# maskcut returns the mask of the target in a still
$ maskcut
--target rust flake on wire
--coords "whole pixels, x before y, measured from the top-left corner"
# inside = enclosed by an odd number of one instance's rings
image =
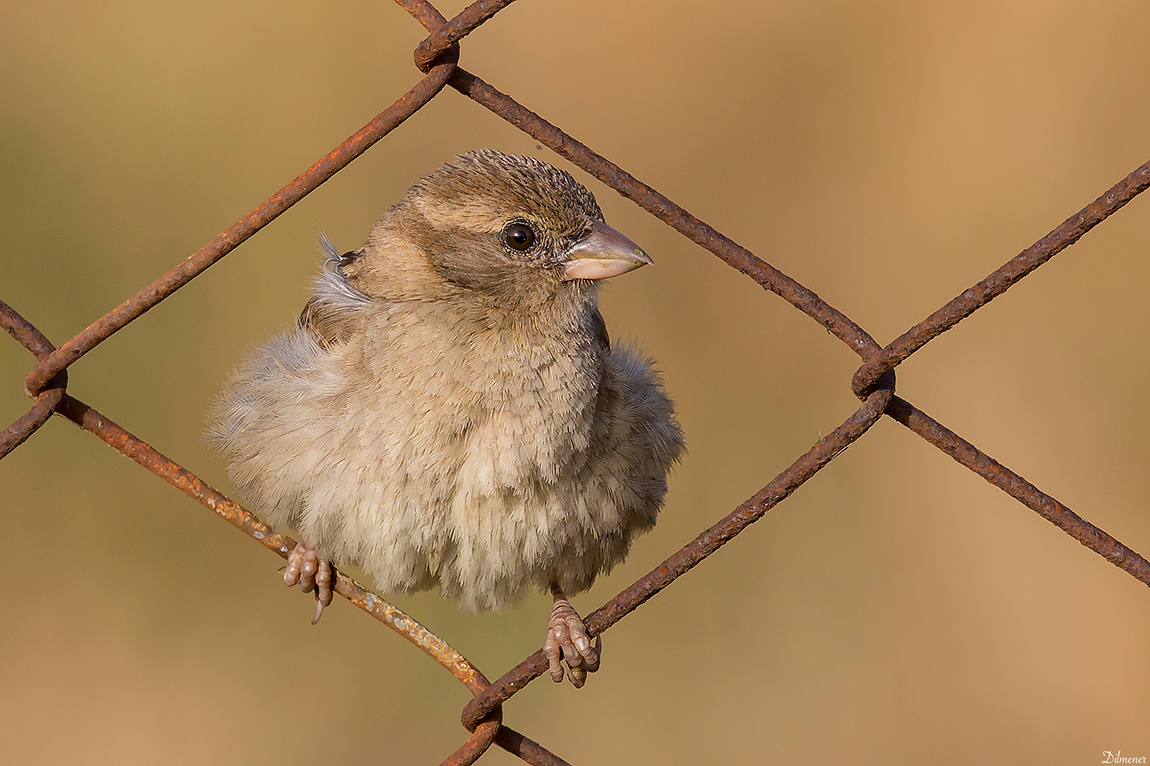
[[[863,359],[850,385],[863,404],[837,428],[752,497],[585,619],[591,635],[601,634],[694,567],[790,495],[886,415],[900,423],[1140,581],[1150,586],[1150,562],[895,394],[894,369],[933,338],[950,329],[1084,235],[1150,186],[1150,163],[1141,166],[1095,201],[1010,261],[882,349],[866,331],[819,296],[477,76],[458,67],[460,41],[515,0],[478,0],[448,21],[427,0],[395,0],[430,32],[414,51],[415,65],[426,75],[392,105],[251,212],[165,274],[57,348],[15,310],[0,300],[0,326],[38,359],[24,384],[34,402],[28,411],[0,433],[0,459],[29,437],[56,413],[76,423],[284,558],[295,542],[266,526],[254,515],[136,436],[66,392],[68,366],[207,269],[343,168],[430,101],[447,85],[504,119],[595,177],[818,322]],[[494,744],[532,764],[560,766],[567,762],[503,723],[502,703],[544,672],[546,663],[540,650],[492,683],[465,658],[407,614],[339,572],[334,590],[415,645],[463,683],[474,696],[461,715],[470,736],[443,764],[472,764]]]

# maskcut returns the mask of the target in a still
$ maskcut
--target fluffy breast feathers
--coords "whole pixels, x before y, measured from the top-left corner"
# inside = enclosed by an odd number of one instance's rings
[[[327,261],[299,325],[256,350],[233,376],[212,413],[209,440],[230,459],[230,474],[244,500],[274,528],[292,527],[334,562],[360,564],[386,593],[438,587],[468,610],[497,608],[518,599],[532,586],[545,589],[554,582],[570,594],[581,591],[625,556],[635,534],[651,527],[665,495],[667,472],[683,450],[682,435],[661,382],[648,361],[624,346],[611,347],[591,291],[570,290],[567,297],[518,321],[467,300],[382,300],[360,293],[341,275],[339,255],[330,246]]]

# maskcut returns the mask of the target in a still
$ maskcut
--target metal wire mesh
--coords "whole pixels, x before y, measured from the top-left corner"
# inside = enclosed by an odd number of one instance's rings
[[[35,403],[0,435],[0,459],[13,450],[58,412],[196,500],[263,545],[285,557],[295,542],[265,526],[255,516],[137,437],[67,393],[67,369],[75,361],[176,291],[308,194],[450,86],[594,176],[807,315],[857,353],[861,360],[850,387],[862,403],[858,410],[748,500],[586,618],[589,634],[600,635],[749,526],[817,473],[886,414],[1143,583],[1150,586],[1150,562],[895,394],[895,368],[919,349],[993,300],[1150,186],[1150,163],[1144,164],[1026,250],[884,347],[853,321],[810,290],[459,65],[459,42],[514,0],[479,0],[448,21],[426,0],[396,0],[430,32],[415,50],[415,64],[425,74],[406,94],[269,199],[141,291],[58,347],[8,305],[0,301],[0,325],[39,360],[24,382]],[[502,723],[502,703],[546,671],[546,661],[539,650],[492,682],[435,634],[361,585],[339,573],[335,591],[407,639],[459,679],[474,696],[461,715],[470,736],[444,763],[471,764],[494,743],[532,764],[559,764],[565,761]]]

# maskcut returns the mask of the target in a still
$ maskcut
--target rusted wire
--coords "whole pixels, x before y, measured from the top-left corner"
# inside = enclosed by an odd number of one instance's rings
[[[466,742],[446,759],[441,762],[441,766],[469,766],[487,751],[494,742],[502,723],[498,720],[489,720],[479,725]]]
[[[592,636],[603,633],[759,519],[888,415],[1141,581],[1150,585],[1150,562],[904,400],[894,395],[894,369],[930,340],[954,326],[1055,255],[1150,186],[1150,163],[1143,165],[1078,214],[884,348],[852,320],[811,291],[475,75],[457,66],[460,41],[514,0],[477,0],[449,21],[426,0],[396,0],[430,32],[414,51],[415,64],[426,74],[410,91],[260,206],[152,283],[56,349],[37,329],[6,304],[0,301],[0,325],[39,359],[24,383],[34,402],[28,411],[0,434],[0,459],[58,412],[197,501],[283,558],[296,544],[131,433],[66,392],[68,366],[213,264],[356,158],[437,95],[447,84],[527,133],[817,321],[864,359],[852,381],[852,390],[862,401],[862,407],[755,495],[587,617],[585,623]],[[495,744],[533,765],[560,766],[567,762],[502,723],[502,704],[547,668],[540,651],[531,655],[493,683],[448,644],[382,598],[337,571],[334,590],[421,649],[463,683],[473,695],[461,717],[471,736],[443,764],[471,764]]]
[[[29,351],[40,360],[56,349],[47,338],[34,326],[9,305],[0,300],[0,326]]]
[[[649,573],[589,615],[584,622],[590,635],[599,635],[717,550],[787,497],[856,440],[881,418],[893,394],[893,376],[889,376],[890,387],[876,389],[854,414],[753,496],[720,521],[705,531]],[[471,726],[547,670],[547,661],[540,650],[528,657],[469,703],[463,711],[462,720],[465,727]]]
[[[67,382],[67,372],[61,371],[49,383],[46,389],[34,396],[34,402],[30,409],[0,433],[0,459],[21,444],[47,421],[60,405],[65,393]],[[42,333],[6,303],[0,300],[0,326],[41,361],[56,349]]]
[[[514,730],[506,726],[501,726],[494,742],[510,753],[535,766],[571,766],[567,762],[547,750],[537,743]]]
[[[90,325],[39,363],[26,378],[26,390],[33,394],[39,393],[50,379],[103,341],[170,295],[249,238],[356,158],[427,103],[442,89],[454,68],[454,63],[449,61],[435,67],[402,97],[266,201],[131,298]]]
[[[21,444],[45,423],[57,409],[64,396],[64,386],[55,387],[50,383],[50,387],[38,395],[30,409],[0,433],[0,458],[2,458]]]
[[[803,285],[770,265],[653,189],[482,80],[458,67],[450,80],[451,86],[528,134],[595,177],[667,224],[812,318],[861,356],[880,350],[878,344],[854,322]]]
[[[855,323],[803,285],[770,265],[633,176],[473,74],[458,66],[450,79],[451,86],[581,168],[729,264],[817,321],[861,356],[879,351],[879,345]],[[451,25],[425,0],[395,0],[410,13],[435,37]]]
[[[1150,587],[1150,562],[1102,530],[1078,516],[1071,509],[1045,493],[903,399],[895,396],[886,413],[957,461],[1030,508],[1075,539]]]
[[[1076,242],[1085,234],[1150,186],[1150,161],[1132,172],[1097,199],[986,278],[961,294],[884,348],[877,357],[871,358],[857,370],[852,381],[852,391],[861,396],[887,371],[895,367],[927,343],[1003,293],[1014,284],[1063,250]]]
[[[273,530],[248,511],[114,422],[75,398],[66,395],[58,412],[64,416],[214,512],[224,520],[285,559],[296,544],[292,539]],[[384,624],[419,648],[458,679],[475,695],[485,691],[489,683],[480,671],[442,639],[386,600],[337,571],[332,589],[353,604]],[[495,717],[477,725],[466,743],[443,763],[448,764],[471,764],[491,745],[501,724],[501,711],[491,707],[488,712]]]
[[[296,543],[290,538],[277,532],[241,506],[110,419],[67,394],[58,412],[62,415],[207,508],[252,539],[286,559]],[[340,572],[336,572],[334,590],[421,649],[477,694],[486,688],[488,682],[473,665],[441,639],[402,611]]]
[[[404,3],[399,3],[421,20],[426,19],[425,27],[430,23],[438,29],[433,32],[417,46],[414,55],[416,66],[422,71],[427,72],[435,60],[464,37],[515,0],[478,0],[467,7],[448,22],[429,4],[424,7],[413,10]]]

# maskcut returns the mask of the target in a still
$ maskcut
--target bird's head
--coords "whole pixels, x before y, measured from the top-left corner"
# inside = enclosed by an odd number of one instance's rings
[[[636,244],[604,223],[603,215],[592,194],[568,173],[534,159],[484,150],[458,156],[418,182],[399,203],[378,221],[366,246],[347,255],[341,269],[353,286],[369,296],[392,298],[433,298],[449,294],[467,293],[496,302],[511,301],[532,306],[566,292],[590,293],[594,281],[622,274],[653,262]]]

